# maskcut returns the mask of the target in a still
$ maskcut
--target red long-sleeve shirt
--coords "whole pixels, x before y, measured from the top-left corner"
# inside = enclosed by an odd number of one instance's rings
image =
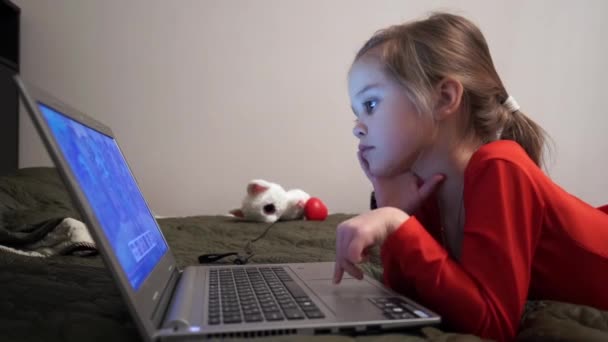
[[[534,163],[517,143],[510,141],[496,141],[483,146],[471,158],[464,174],[464,196],[465,218],[461,255],[458,261],[452,259],[441,244],[439,217],[436,205],[429,206],[403,223],[401,227],[386,239],[381,252],[386,285],[417,300],[440,314],[453,328],[484,337],[505,341],[515,338],[526,299],[549,299],[591,306],[608,311],[608,213],[595,208],[568,193],[550,180]]]

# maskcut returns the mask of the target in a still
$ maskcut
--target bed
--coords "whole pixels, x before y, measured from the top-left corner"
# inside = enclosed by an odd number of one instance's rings
[[[0,302],[0,341],[137,341],[141,340],[119,293],[95,248],[84,240],[50,246],[35,251],[30,247],[48,236],[67,217],[79,220],[80,216],[73,206],[63,184],[54,168],[23,168],[8,176],[0,177],[0,247]],[[255,238],[265,230],[268,224],[241,222],[225,215],[211,216],[200,216],[159,219],[160,226],[180,265],[196,264],[199,254],[242,250],[246,241]],[[250,263],[266,263],[332,261],[334,257],[334,237],[336,224],[351,216],[346,214],[332,214],[323,222],[301,221],[279,222],[251,247],[255,253]],[[524,341],[608,341],[608,313],[588,307],[548,301],[528,302],[518,339]],[[478,337],[448,332],[450,328],[439,326],[422,328],[412,331],[397,331],[381,335],[353,336],[326,335],[308,336],[278,336],[261,338],[270,340],[305,341],[481,341]],[[364,267],[368,276],[379,278],[382,272],[377,255]]]

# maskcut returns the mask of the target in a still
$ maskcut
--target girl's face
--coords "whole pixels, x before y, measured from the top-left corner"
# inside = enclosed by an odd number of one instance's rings
[[[375,56],[364,55],[354,63],[349,73],[349,94],[352,108],[357,118],[353,132],[360,141],[359,150],[363,162],[368,164],[371,175],[378,177],[389,177],[397,175],[411,169],[426,148],[432,141],[434,133],[432,120],[426,115],[420,115],[402,86],[386,75],[379,60]]]

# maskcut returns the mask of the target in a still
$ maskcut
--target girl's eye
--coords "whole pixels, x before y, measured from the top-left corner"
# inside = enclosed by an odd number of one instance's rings
[[[364,108],[367,114],[371,114],[376,107],[377,105],[377,101],[375,100],[368,100],[363,103]]]

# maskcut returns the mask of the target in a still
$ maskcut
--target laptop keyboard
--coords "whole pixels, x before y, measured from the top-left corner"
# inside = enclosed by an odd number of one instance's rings
[[[208,323],[213,325],[222,323],[227,324],[290,320],[319,319],[326,317],[302,289],[290,276],[283,267],[247,267],[245,268],[230,268],[210,269],[209,274],[209,284],[210,294],[208,314]]]

